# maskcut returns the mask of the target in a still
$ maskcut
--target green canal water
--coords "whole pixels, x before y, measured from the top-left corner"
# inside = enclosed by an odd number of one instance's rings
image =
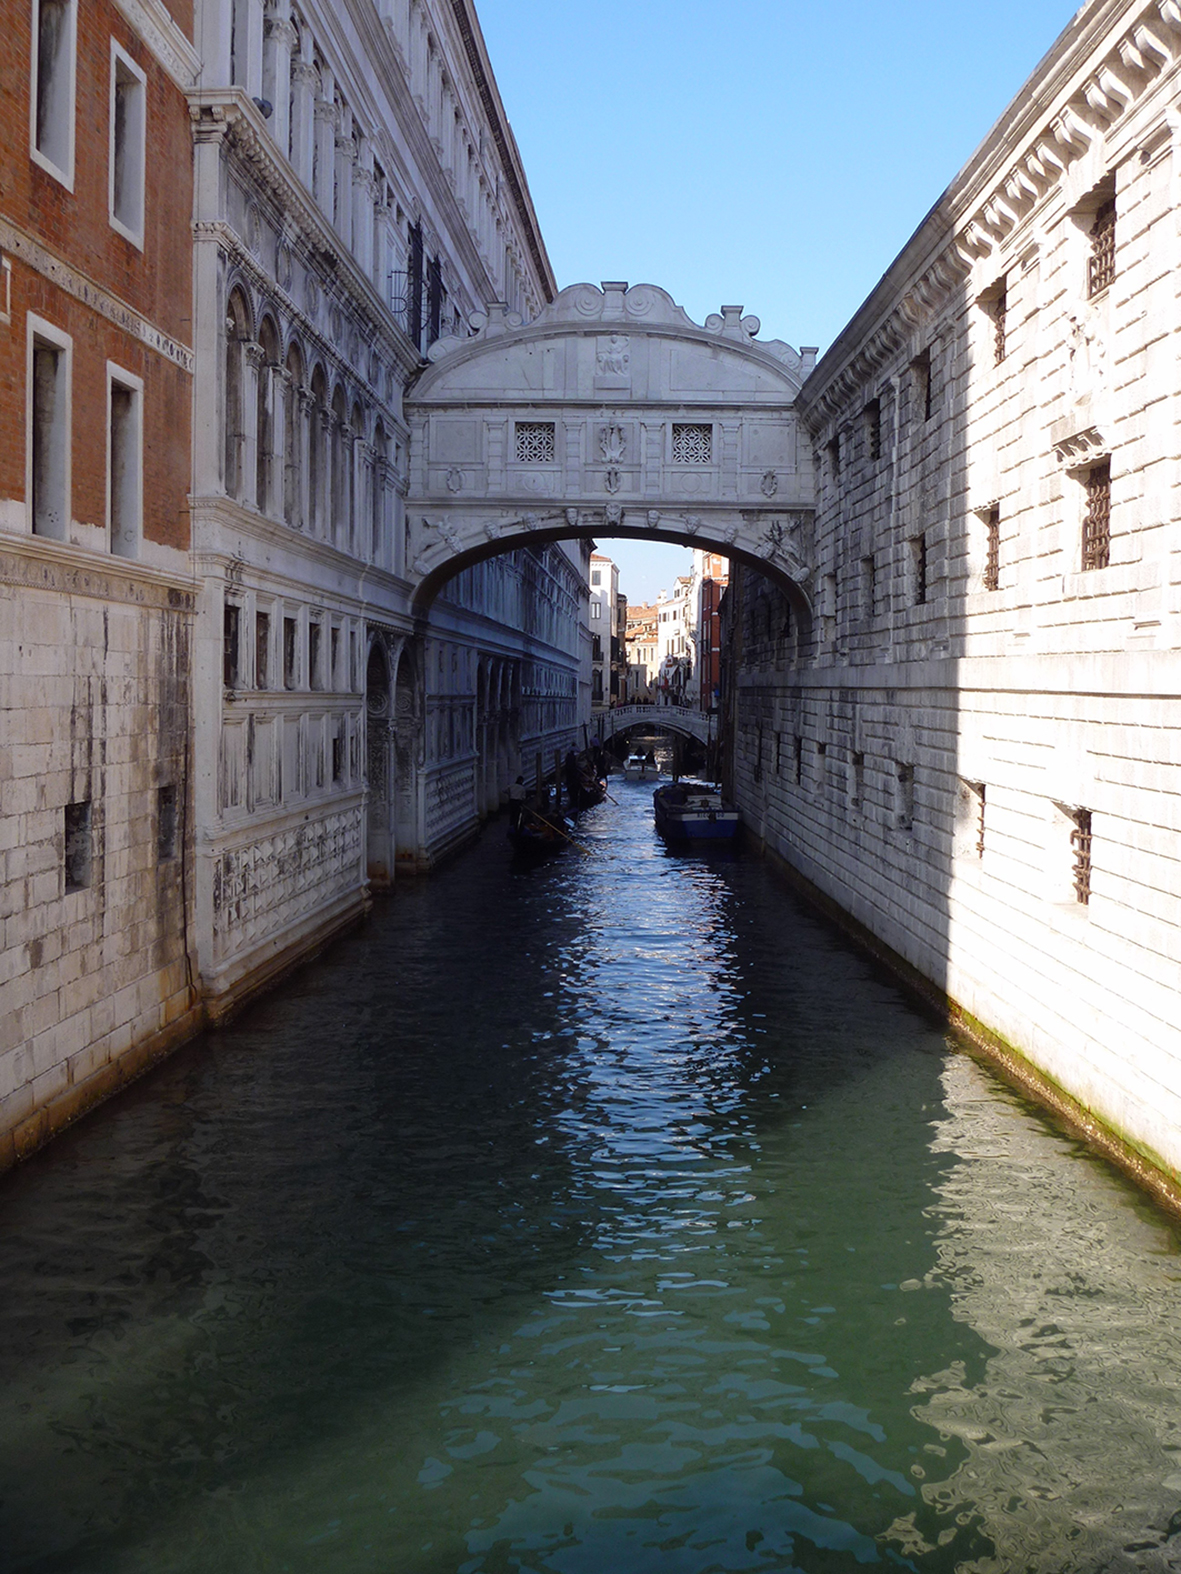
[[[0,1184],[0,1570],[70,1574],[697,1574],[884,1569],[1072,1574],[1181,1568],[1181,1266],[1176,1229],[1118,1177],[991,1079],[753,858],[671,856],[652,835],[649,787],[620,785],[578,832],[590,849],[531,870],[513,866],[500,826],[431,881],[402,888],[365,927],[221,1034],[196,1044]]]

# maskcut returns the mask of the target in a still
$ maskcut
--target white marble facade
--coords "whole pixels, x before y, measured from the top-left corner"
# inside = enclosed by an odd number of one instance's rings
[[[190,97],[196,156],[194,555],[200,584],[195,692],[196,944],[205,1006],[216,1017],[364,909],[370,888],[431,865],[496,808],[523,759],[567,747],[577,734],[583,545],[520,551],[442,585],[427,620],[412,606],[409,573],[409,434],[402,399],[429,343],[455,331],[487,300],[533,315],[554,295],[553,279],[472,8],[419,0],[292,4],[281,0],[197,0],[201,77]]]

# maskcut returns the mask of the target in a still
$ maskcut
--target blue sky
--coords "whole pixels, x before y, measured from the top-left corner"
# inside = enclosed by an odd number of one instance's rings
[[[703,0],[546,0],[477,0],[481,22],[559,285],[612,278],[660,284],[699,322],[723,303],[740,303],[763,320],[762,337],[826,348],[1075,13],[1068,0],[991,0],[983,7],[943,0],[852,0],[826,7],[813,0],[734,0],[726,7]],[[680,549],[603,542],[621,565],[621,584],[632,600],[647,599],[683,569]]]

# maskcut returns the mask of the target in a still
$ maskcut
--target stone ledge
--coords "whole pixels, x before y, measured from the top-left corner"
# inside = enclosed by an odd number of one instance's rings
[[[139,607],[144,609],[193,613],[195,606],[195,585],[131,559],[96,554],[81,548],[31,535],[17,535],[6,532],[0,534],[0,584]]]

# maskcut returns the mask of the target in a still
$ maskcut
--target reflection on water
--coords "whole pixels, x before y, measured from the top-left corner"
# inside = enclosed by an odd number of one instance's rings
[[[1054,1574],[1181,1567],[1181,1435],[1177,1235],[1145,1202],[958,1054],[751,859],[670,857],[651,834],[650,787],[620,784],[580,830],[594,850],[536,870],[513,867],[499,832],[427,885],[403,889],[366,930],[225,1034],[180,1057],[0,1187],[0,1567],[93,1574],[192,1574],[228,1570],[395,1574],[691,1574],[884,1567]]]

